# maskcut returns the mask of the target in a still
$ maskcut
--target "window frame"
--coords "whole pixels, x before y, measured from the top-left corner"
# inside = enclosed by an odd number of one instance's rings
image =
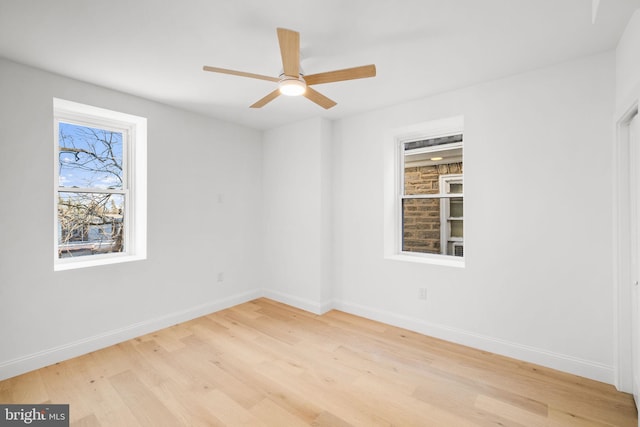
[[[404,189],[405,144],[417,141],[464,134],[464,116],[456,116],[423,123],[395,130],[393,133],[395,142],[394,150],[395,154],[394,178],[396,183],[393,200],[393,237],[390,245],[385,248],[385,257],[388,259],[465,268],[465,256],[457,256],[438,253],[427,253],[407,251],[403,251],[403,202],[405,198]],[[458,145],[463,149],[462,155],[464,159],[464,142],[436,146],[419,148],[420,152],[435,152]],[[446,195],[441,193],[432,195],[416,195],[410,198],[427,198],[460,197],[464,198],[464,194],[458,194]],[[466,235],[466,221],[463,221],[463,235]],[[442,225],[440,232],[442,237]]]
[[[447,191],[451,183],[459,183],[464,185],[464,173],[459,174],[452,174],[440,175],[439,182],[440,196],[443,197],[446,193],[448,199],[446,204],[440,203],[440,222],[441,226],[440,230],[441,250],[441,255],[447,255],[446,251],[447,251],[449,242],[452,242],[455,246],[457,241],[464,249],[464,215],[461,217],[451,217],[451,201],[455,198],[462,198],[464,206],[464,189],[462,193],[451,193]],[[449,221],[463,221],[462,225],[463,231],[463,237],[452,236],[452,231],[451,227],[443,227],[442,224],[451,222]]]
[[[53,102],[54,154],[54,176],[53,185],[54,207],[53,211],[54,231],[53,247],[54,271],[58,271],[141,260],[147,257],[146,189],[147,161],[147,119],[142,117],[60,99],[54,97]],[[79,256],[75,257],[59,258],[59,242],[58,197],[62,193],[122,194],[125,206],[123,220],[125,245],[123,252]],[[122,161],[123,177],[122,189],[104,189],[93,187],[82,188],[70,187],[59,187],[59,127],[60,123],[91,127],[122,133],[123,143]]]

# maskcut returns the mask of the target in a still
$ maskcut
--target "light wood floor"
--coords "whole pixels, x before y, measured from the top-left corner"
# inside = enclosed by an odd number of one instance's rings
[[[0,382],[0,403],[70,403],[72,426],[134,427],[139,426],[357,426],[597,426],[602,425],[637,426],[636,410],[631,396],[618,392],[611,386],[526,363],[449,343],[337,311],[318,316],[266,299],[259,299],[58,364]]]

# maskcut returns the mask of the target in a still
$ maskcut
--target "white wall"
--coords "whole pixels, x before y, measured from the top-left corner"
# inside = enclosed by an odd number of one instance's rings
[[[0,248],[0,379],[228,306],[257,296],[261,280],[261,136],[259,132],[196,115],[120,93],[51,74],[0,59],[0,218],[2,242]],[[148,260],[86,269],[53,272],[53,138],[52,97],[65,99],[148,117]],[[219,283],[216,276],[224,272],[224,281]]]
[[[616,51],[616,92],[618,104],[620,108],[626,108],[632,102],[637,100],[640,93],[640,55],[637,53],[640,52],[640,9],[638,9],[631,18],[618,44]],[[621,110],[620,114],[625,113]]]
[[[612,120],[615,101],[615,58],[611,52],[356,116],[334,123],[335,248],[335,304],[339,308],[451,340],[609,382],[613,381],[612,218]],[[385,187],[385,176],[393,167],[393,130],[414,124],[464,114],[465,126],[465,269],[384,259]],[[418,300],[419,287],[427,287],[428,300]]]
[[[330,124],[326,120],[317,118],[263,132],[263,145],[264,255],[265,270],[264,285],[266,296],[318,313],[326,311],[330,296],[332,275],[331,256],[330,165]]]

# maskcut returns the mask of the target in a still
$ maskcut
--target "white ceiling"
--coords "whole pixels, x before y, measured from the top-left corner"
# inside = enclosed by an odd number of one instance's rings
[[[600,0],[596,22],[592,25],[592,0],[327,0],[321,1],[291,0],[0,0],[0,56],[81,80],[259,129],[264,129],[315,116],[337,118],[438,93],[588,55],[613,49],[635,8],[640,7],[640,0]],[[247,107],[274,89],[276,83],[202,71],[203,64],[278,77],[281,67],[275,27],[291,28],[301,33],[302,68],[308,74],[375,63],[378,77],[314,86],[339,104],[327,112],[304,98],[280,97],[260,110]]]

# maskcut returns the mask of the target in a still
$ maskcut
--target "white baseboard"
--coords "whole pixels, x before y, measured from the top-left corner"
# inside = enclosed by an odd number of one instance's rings
[[[368,307],[344,301],[333,301],[333,308],[356,315],[413,331],[437,338],[482,350],[547,367],[613,385],[614,377],[614,368],[600,363],[582,359],[508,341],[424,321],[399,314]]]
[[[263,289],[262,296],[309,312],[316,314],[322,314],[332,309],[333,307],[333,302],[328,302],[322,303],[284,293],[266,289]]]
[[[613,385],[614,369],[610,366],[532,347],[437,324],[418,319],[341,300],[331,301],[322,303],[270,290],[254,290],[211,302],[94,336],[0,363],[0,380],[8,378],[78,356],[183,322],[261,297],[269,298],[315,314],[322,314],[334,308],[342,311],[452,342],[570,373]]]
[[[141,322],[83,339],[58,346],[11,360],[0,362],[0,380],[9,378],[62,361],[85,354],[143,335],[186,321],[246,302],[261,297],[263,292],[256,290],[235,295],[225,298],[205,303],[191,308]]]

